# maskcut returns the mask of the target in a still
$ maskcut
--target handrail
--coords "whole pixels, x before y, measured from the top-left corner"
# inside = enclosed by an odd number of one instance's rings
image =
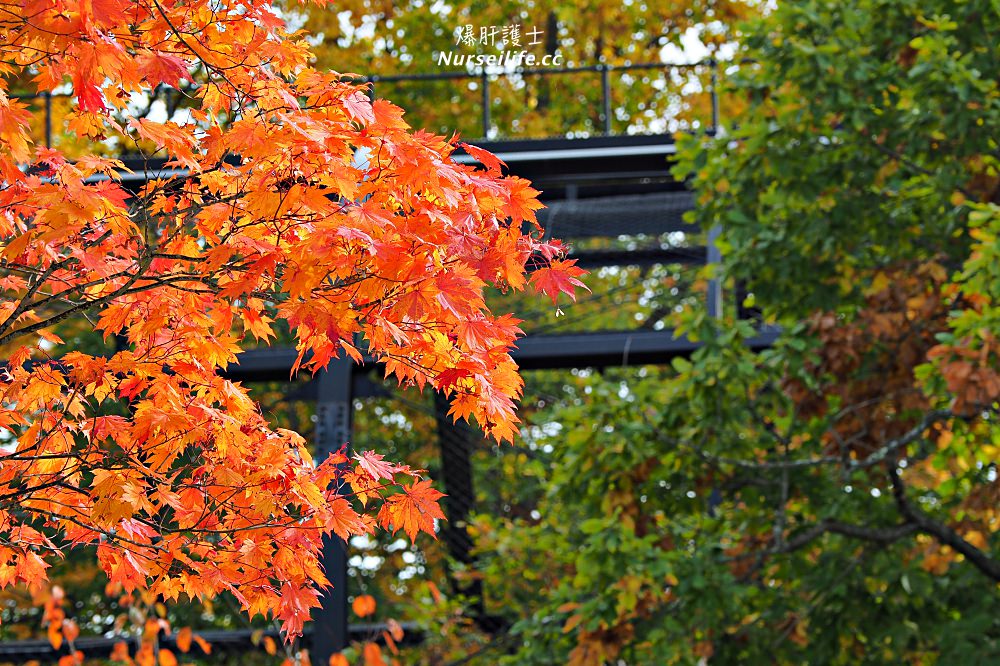
[[[483,138],[488,137],[491,129],[491,107],[488,82],[492,79],[515,76],[553,76],[580,73],[599,73],[601,77],[601,115],[603,135],[612,135],[612,123],[610,73],[648,70],[693,69],[708,67],[711,71],[709,91],[712,110],[712,123],[709,132],[717,132],[719,121],[718,78],[719,61],[712,58],[702,61],[679,63],[664,62],[630,63],[619,65],[604,63],[592,65],[555,68],[520,68],[491,71],[485,67],[477,70],[408,74],[363,76],[353,79],[359,82],[372,84],[370,95],[374,100],[374,87],[377,82],[392,83],[445,80],[480,80],[482,99],[481,129]]]
[[[719,128],[718,71],[720,62],[713,58],[695,62],[654,62],[615,64],[603,63],[556,68],[517,68],[509,70],[491,70],[486,67],[474,70],[383,75],[378,74],[344,77],[350,81],[370,84],[370,95],[373,100],[376,83],[396,83],[451,80],[478,80],[481,90],[481,124],[482,138],[489,137],[492,127],[492,101],[489,82],[511,77],[544,77],[585,73],[598,73],[601,79],[601,92],[600,115],[602,136],[613,136],[612,123],[611,74],[637,71],[710,68],[709,92],[711,99],[711,127],[707,131],[714,134]],[[45,106],[44,134],[46,147],[51,147],[53,139],[53,98],[72,97],[73,92],[42,92],[34,93],[10,94],[9,98],[21,100],[44,100]],[[178,91],[162,84],[152,91],[153,100],[162,92],[169,107],[171,94]]]

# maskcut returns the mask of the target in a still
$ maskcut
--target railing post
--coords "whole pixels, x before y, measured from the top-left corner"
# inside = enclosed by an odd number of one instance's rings
[[[45,144],[46,148],[52,148],[52,97],[51,92],[47,91],[43,93],[45,101]]]
[[[603,130],[605,135],[610,135],[612,130],[610,78],[610,66],[602,63],[598,66],[601,73]]]
[[[442,470],[441,479],[447,494],[443,501],[448,519],[442,530],[442,536],[453,558],[463,565],[471,565],[474,560],[471,552],[474,544],[467,530],[467,523],[474,506],[475,497],[471,454],[474,447],[467,429],[455,422],[448,414],[450,405],[448,399],[438,391],[434,396],[436,426],[439,439]],[[461,593],[474,598],[475,612],[479,618],[484,614],[481,580],[472,579],[463,584],[453,580]]]
[[[707,254],[707,263],[714,272],[708,283],[707,296],[707,310],[710,317],[721,318],[723,310],[723,298],[721,281],[716,273],[722,260],[721,253],[716,242],[721,232],[721,228],[717,225],[711,228],[708,233]]]
[[[712,268],[713,274],[708,284],[707,297],[707,310],[710,317],[720,319],[723,314],[723,301],[722,284],[717,272],[721,263],[722,257],[717,241],[721,233],[720,225],[715,225],[708,231],[707,262]],[[712,132],[712,136],[717,136],[719,121],[719,107],[717,83],[717,63],[714,58],[710,60],[711,74]],[[709,516],[714,516],[723,499],[722,494],[717,486],[712,487],[707,503]]]
[[[718,63],[713,57],[709,62],[711,70],[711,96],[712,118],[712,135],[718,134],[719,126],[719,108],[718,85]]]
[[[482,97],[482,138],[488,138],[491,125],[490,106],[490,91],[488,74],[484,67],[481,74]]]
[[[707,305],[709,316],[721,319],[723,310],[722,281],[714,274],[708,285],[708,301]],[[718,62],[713,57],[709,62],[711,74],[712,130],[712,136],[718,136],[719,119],[718,78],[717,79]],[[715,225],[709,231],[708,235],[707,262],[713,267],[713,271],[717,271],[722,259],[720,251],[717,244],[717,240],[721,232],[721,226]]]

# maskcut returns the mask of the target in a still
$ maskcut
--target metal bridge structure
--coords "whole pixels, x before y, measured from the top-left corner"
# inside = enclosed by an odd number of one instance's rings
[[[600,121],[596,130],[585,137],[497,140],[491,109],[491,84],[510,73],[466,72],[367,78],[372,87],[414,81],[467,79],[478,82],[481,101],[480,128],[484,139],[469,141],[504,160],[509,173],[529,179],[547,207],[537,214],[545,234],[579,246],[568,255],[589,271],[608,267],[668,265],[698,266],[719,261],[710,232],[692,227],[683,215],[694,206],[693,196],[671,170],[676,150],[674,134],[613,134],[611,77],[632,71],[669,68],[677,65],[657,63],[614,67],[607,65],[561,69],[521,70],[517,75],[545,77],[569,73],[590,74],[601,78]],[[660,364],[692,353],[699,345],[666,329],[645,328],[630,330],[595,330],[526,335],[511,354],[523,371]],[[352,416],[354,400],[386,393],[373,363],[357,364],[344,357],[332,360],[327,369],[299,379],[295,398],[315,402],[314,446],[320,458],[352,441]],[[435,412],[441,456],[440,488],[448,495],[444,505],[449,523],[442,528],[444,541],[455,561],[469,563],[472,542],[463,525],[473,508],[474,475],[470,429],[452,423],[444,400],[437,398]],[[325,543],[323,564],[333,587],[324,597],[303,640],[314,664],[326,664],[330,656],[371,632],[372,627],[349,624],[348,544],[334,536]],[[268,348],[245,351],[224,374],[246,385],[288,379],[297,354],[293,348]],[[0,661],[54,661],[61,653],[40,640],[0,644]],[[250,631],[201,633],[222,650],[251,650]],[[128,165],[136,172],[122,175],[137,186],[149,178],[184,177],[183,173],[147,162]],[[714,135],[719,127],[719,102],[715,86],[717,62],[698,64],[711,69],[711,125],[700,130]],[[78,639],[88,656],[106,653],[117,639]],[[608,242],[630,237],[686,239],[680,243],[660,242],[636,247]],[[707,292],[709,313],[719,315],[722,299],[720,283],[710,280]],[[748,344],[760,350],[771,345],[779,331],[763,326]],[[45,107],[45,141],[52,142],[52,96],[35,96],[34,101]],[[476,160],[460,150],[453,158],[469,164]],[[414,628],[408,640],[419,640],[419,630]]]

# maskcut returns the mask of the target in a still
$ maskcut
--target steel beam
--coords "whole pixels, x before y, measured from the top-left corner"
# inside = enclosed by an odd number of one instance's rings
[[[576,333],[527,336],[516,342],[517,348],[510,353],[522,370],[599,367],[650,364],[668,362],[674,357],[688,355],[702,345],[683,336],[677,337],[669,330],[658,331],[639,330],[622,332]],[[238,355],[238,365],[231,366],[226,372],[226,376],[246,382],[269,380],[279,376],[287,379],[297,354],[294,349],[274,349],[248,350]],[[759,350],[771,347],[781,330],[775,326],[762,326],[748,344],[751,349]]]
[[[577,260],[577,266],[590,269],[595,268],[615,266],[645,266],[665,264],[699,265],[706,264],[706,251],[703,246],[690,247],[626,249],[598,250],[588,250],[569,253],[568,258]]]
[[[677,337],[669,330],[657,331],[640,331],[527,336],[517,342],[518,348],[511,354],[522,370],[583,368],[656,364],[666,363],[678,356],[688,356],[701,346],[701,342],[693,342],[685,336]],[[746,342],[752,350],[761,350],[772,346],[781,330],[777,327],[766,326],[758,329],[758,334]]]
[[[321,598],[321,607],[314,610],[311,657],[315,664],[327,664],[331,656],[346,648],[349,643],[347,575],[348,545],[346,541],[332,534],[324,539],[321,561],[324,570],[332,586]],[[315,379],[317,385],[315,439],[316,459],[321,460],[345,447],[351,438],[352,388],[353,363],[345,353],[340,358],[332,359],[327,369],[319,372]]]
[[[276,628],[256,629],[217,630],[213,629],[198,630],[197,634],[210,645],[212,655],[250,652],[264,650],[264,645],[259,639],[254,643],[254,634],[260,631],[262,636],[270,636],[280,644],[283,638]],[[29,662],[56,663],[59,658],[71,654],[66,641],[59,649],[55,649],[48,640],[0,641],[0,663],[22,663]],[[117,635],[112,637],[94,636],[81,636],[74,641],[74,647],[83,652],[88,659],[100,659],[109,657],[117,643],[125,642],[133,653],[138,650],[140,641],[135,635]],[[353,641],[381,640],[382,633],[388,629],[387,625],[379,623],[352,624],[349,628],[349,635]],[[409,646],[418,645],[424,638],[424,630],[417,623],[401,622],[404,637],[396,645]],[[169,649],[177,655],[176,634],[159,636],[158,643],[160,647]],[[302,638],[303,645],[311,647],[313,639],[313,627],[305,628]],[[209,656],[195,643],[191,645],[190,656],[203,659]]]

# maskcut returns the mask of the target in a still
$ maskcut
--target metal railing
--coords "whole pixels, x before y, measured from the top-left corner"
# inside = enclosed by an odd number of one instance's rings
[[[52,124],[53,116],[52,100],[56,97],[71,97],[71,93],[59,93],[44,92],[32,94],[10,94],[9,98],[22,101],[32,101],[41,99],[44,103],[44,141],[47,148],[52,146],[53,130]]]
[[[474,81],[478,83],[480,96],[480,122],[481,138],[489,138],[493,131],[494,84],[503,79],[517,79],[567,76],[592,73],[600,77],[600,91],[599,136],[612,136],[614,115],[612,75],[625,73],[658,70],[668,74],[674,70],[686,70],[709,69],[708,90],[711,102],[711,119],[707,132],[714,133],[719,126],[718,61],[710,59],[692,63],[638,63],[615,65],[602,63],[594,65],[557,68],[523,68],[506,71],[492,71],[485,68],[474,71],[466,71],[389,75],[372,75],[351,79],[356,82],[370,84],[370,96],[374,99],[376,85],[380,83],[397,84],[452,80],[457,81]],[[11,98],[29,102],[41,100],[44,112],[43,137],[46,147],[52,147],[54,140],[54,118],[53,99],[74,97],[72,92],[50,93],[36,93],[12,94]],[[190,90],[181,91],[161,84],[153,90],[148,102],[149,106],[162,98],[170,118],[177,109],[182,96],[190,94]]]
[[[660,70],[667,72],[677,69],[692,70],[706,68],[710,70],[708,94],[711,100],[711,123],[708,131],[713,133],[717,130],[719,121],[718,73],[719,63],[715,58],[691,63],[634,63],[619,65],[602,63],[594,65],[557,68],[524,68],[507,71],[491,71],[484,68],[477,71],[444,72],[396,75],[376,75],[361,77],[358,82],[372,83],[370,97],[375,98],[375,85],[380,82],[389,83],[421,82],[447,80],[468,80],[479,82],[481,97],[481,137],[488,137],[492,129],[492,108],[491,81],[511,77],[541,77],[590,73],[597,73],[601,80],[601,109],[600,118],[602,129],[601,137],[613,135],[612,123],[613,119],[611,73],[626,73],[636,71]]]
[[[44,110],[43,123],[43,136],[44,144],[47,148],[51,148],[53,144],[54,134],[53,128],[55,113],[53,106],[53,99],[69,99],[76,95],[72,92],[45,92],[38,93],[15,93],[7,96],[11,99],[30,102],[42,101]],[[177,110],[179,103],[183,96],[188,95],[192,90],[183,91],[161,84],[152,91],[148,101],[149,106],[162,99],[167,108],[168,118]]]

